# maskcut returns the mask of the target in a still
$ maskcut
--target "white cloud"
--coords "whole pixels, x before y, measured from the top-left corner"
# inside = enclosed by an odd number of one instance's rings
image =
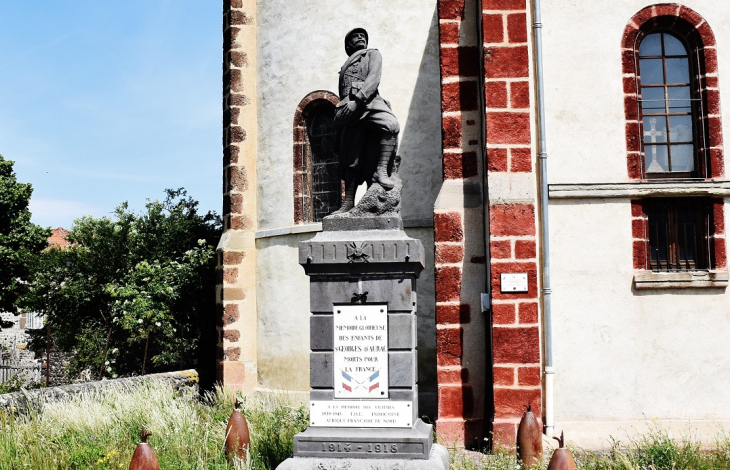
[[[84,216],[91,215],[98,217],[109,215],[110,210],[78,201],[57,199],[39,198],[31,198],[30,207],[33,222],[44,227],[63,227],[70,230],[74,219]]]

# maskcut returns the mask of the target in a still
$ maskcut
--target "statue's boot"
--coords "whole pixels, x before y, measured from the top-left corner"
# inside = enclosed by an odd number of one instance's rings
[[[354,206],[354,201],[357,188],[356,179],[352,176],[346,177],[345,192],[345,198],[341,206],[338,210],[333,212],[332,214],[340,214],[345,213],[351,210]]]
[[[373,177],[373,181],[376,182],[385,189],[388,190],[392,189],[395,185],[394,181],[388,174],[388,168],[391,158],[395,154],[397,147],[397,137],[395,134],[385,133],[381,136],[380,147],[380,151],[376,171]]]

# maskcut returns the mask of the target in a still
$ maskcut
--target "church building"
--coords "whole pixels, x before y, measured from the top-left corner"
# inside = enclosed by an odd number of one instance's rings
[[[285,391],[305,402],[309,397],[310,341],[309,280],[299,263],[298,246],[322,230],[322,219],[343,205],[343,188],[338,175],[338,132],[334,124],[340,67],[348,59],[343,39],[354,28],[365,28],[369,47],[383,55],[379,92],[401,124],[398,138],[399,174],[403,182],[401,214],[407,235],[422,241],[428,260],[417,282],[419,410],[434,423],[439,442],[476,448],[497,443],[513,445],[519,419],[529,403],[549,436],[564,430],[570,444],[595,448],[655,426],[709,441],[730,422],[730,303],[726,246],[730,193],[722,136],[729,133],[730,69],[730,10],[726,0],[684,0],[680,3],[652,3],[646,0],[594,1],[542,0],[223,0],[223,235],[217,250],[219,271],[218,380],[246,394]]]

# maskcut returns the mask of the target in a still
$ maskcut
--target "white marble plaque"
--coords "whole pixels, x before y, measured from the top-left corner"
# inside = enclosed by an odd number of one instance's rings
[[[364,400],[335,400],[331,401],[310,401],[310,426],[335,427],[399,427],[408,428],[412,427],[412,406],[410,401],[386,401]]]
[[[501,273],[500,291],[503,293],[523,293],[528,292],[528,277],[527,273]]]
[[[334,307],[334,375],[335,399],[361,398],[388,398],[388,321],[386,305],[346,305]]]

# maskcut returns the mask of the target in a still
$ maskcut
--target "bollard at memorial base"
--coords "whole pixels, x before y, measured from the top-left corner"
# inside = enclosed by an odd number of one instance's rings
[[[150,444],[146,442],[151,433],[142,428],[141,433],[141,442],[136,448],[129,466],[129,470],[160,470],[160,467],[154,451]]]
[[[529,403],[525,412],[519,424],[517,435],[517,446],[518,456],[526,468],[537,466],[542,458],[542,431],[540,426],[531,410],[531,406]]]
[[[239,409],[240,405],[240,401],[236,398],[233,411],[226,428],[225,453],[229,456],[235,455],[240,458],[244,457],[249,448],[250,442],[250,435],[247,421],[244,414]]]
[[[564,434],[562,431],[560,438],[552,437],[559,441],[559,448],[555,450],[548,466],[548,470],[576,470],[577,466],[571,452],[565,447]]]

